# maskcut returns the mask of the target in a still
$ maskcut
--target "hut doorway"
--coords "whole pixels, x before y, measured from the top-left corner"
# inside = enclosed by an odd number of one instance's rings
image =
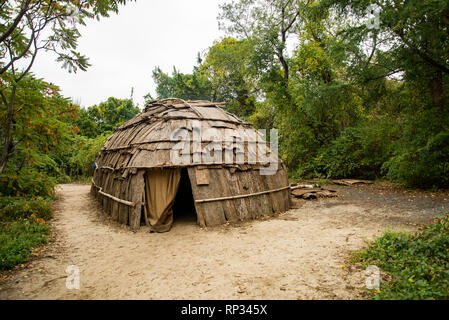
[[[170,230],[173,222],[173,206],[180,182],[181,173],[181,169],[158,169],[160,168],[147,170],[145,177],[145,202],[149,223],[151,226],[151,232],[166,232]]]
[[[180,181],[178,189],[173,207],[174,223],[178,223],[178,222],[191,224],[196,224],[197,220],[197,216],[195,208],[194,201],[191,184],[189,177],[188,172],[186,168],[181,168],[181,174]]]
[[[170,230],[174,221],[185,222],[196,222],[196,214],[190,181],[187,169],[183,168],[171,169],[166,168],[162,169],[153,169],[147,170],[145,177],[145,207],[148,221],[151,226],[151,232],[166,232]]]

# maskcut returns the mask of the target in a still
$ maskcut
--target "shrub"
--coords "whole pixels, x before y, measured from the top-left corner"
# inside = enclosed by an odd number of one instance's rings
[[[373,298],[378,299],[449,299],[449,215],[441,219],[438,219],[415,234],[393,233],[387,233],[377,239],[366,248],[354,254],[354,261],[362,262],[365,266],[376,265],[391,275],[393,279],[386,283],[381,283],[381,290]]]
[[[56,183],[56,179],[48,176],[45,173],[39,172],[33,169],[24,169],[17,173],[9,171],[0,175],[0,196],[20,196],[25,195],[31,197],[52,197],[53,195],[54,187]]]
[[[384,119],[379,119],[353,127],[349,127],[342,131],[340,137],[330,143],[327,147],[322,149],[314,160],[314,166],[328,178],[347,178],[352,177],[357,178],[374,179],[381,176],[381,170],[383,163],[391,157],[392,153],[392,143],[396,140],[398,135],[397,130],[391,121]]]
[[[68,184],[72,182],[73,181],[71,177],[67,175],[63,174],[62,174],[56,178],[58,180],[56,180],[58,184]]]
[[[68,160],[68,164],[70,167],[70,176],[72,177],[92,176],[93,170],[92,166],[108,137],[108,132],[95,138],[88,138],[80,136],[76,137],[76,147],[73,154]]]
[[[0,270],[6,270],[11,268],[20,263],[24,262],[29,258],[32,248],[47,242],[46,236],[50,231],[50,227],[44,223],[52,217],[52,209],[50,201],[40,197],[36,198],[14,197],[0,197]]]
[[[12,222],[0,222],[0,270],[6,270],[10,269],[16,265],[25,262],[30,257],[32,248],[36,246],[44,244],[48,242],[47,236],[50,232],[50,228],[44,223],[40,223],[30,219],[22,219]]]
[[[33,199],[29,199],[21,197],[2,197],[0,200],[0,221],[10,221],[19,219],[34,218],[48,220],[52,217],[52,208],[50,202],[41,198]]]
[[[403,151],[386,162],[383,168],[387,172],[387,176],[390,180],[400,182],[412,187],[430,188],[434,187],[445,188],[449,187],[449,132],[442,132],[428,139],[426,146],[415,150],[409,150]]]

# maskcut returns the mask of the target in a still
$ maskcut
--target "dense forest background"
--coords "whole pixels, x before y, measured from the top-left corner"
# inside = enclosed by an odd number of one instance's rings
[[[152,75],[157,85],[157,98],[175,97],[228,102],[228,110],[261,128],[278,128],[280,135],[280,155],[286,163],[292,177],[296,179],[312,177],[386,179],[414,187],[428,188],[449,186],[449,118],[448,97],[449,51],[449,5],[447,1],[350,1],[324,0],[290,1],[286,0],[264,1],[241,0],[222,5],[219,20],[220,26],[229,36],[214,43],[203,57],[199,56],[192,74],[183,74],[174,69],[170,75],[157,67]]]

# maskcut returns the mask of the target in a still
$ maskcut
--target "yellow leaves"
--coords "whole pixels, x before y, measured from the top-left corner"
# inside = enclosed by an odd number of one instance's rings
[[[307,58],[306,60],[306,64],[311,65],[315,63],[317,61],[312,58]]]

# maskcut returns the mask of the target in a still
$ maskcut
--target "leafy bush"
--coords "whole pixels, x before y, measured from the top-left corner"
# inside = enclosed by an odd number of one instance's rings
[[[449,187],[449,132],[442,132],[430,138],[425,146],[414,151],[404,151],[389,160],[385,163],[384,168],[387,172],[387,176],[390,180],[400,182],[412,187],[430,188],[435,187],[445,188]]]
[[[0,197],[0,221],[8,221],[20,219],[31,218],[41,219],[45,220],[49,220],[52,216],[52,208],[50,202],[41,198],[33,199],[29,199],[21,197]]]
[[[393,233],[387,233],[377,239],[366,248],[354,254],[354,261],[362,262],[365,266],[376,265],[391,275],[393,279],[386,283],[381,283],[381,290],[373,298],[378,299],[449,299],[449,215],[441,219],[438,219],[415,234]]]
[[[76,177],[91,176],[93,172],[93,168],[92,166],[103,146],[106,141],[109,134],[101,135],[95,138],[88,138],[80,136],[76,137],[74,152],[68,160],[68,164],[70,168],[70,177]]]
[[[17,173],[10,171],[8,171],[0,175],[0,196],[20,196],[25,195],[31,197],[52,197],[53,195],[54,187],[56,183],[56,179],[48,176],[45,173],[39,172],[33,169],[27,168]]]
[[[397,139],[398,134],[392,122],[384,119],[368,122],[355,127],[350,127],[343,130],[339,138],[333,141],[325,148],[323,148],[315,159],[314,164],[318,171],[323,173],[327,178],[347,178],[352,177],[357,178],[374,179],[380,177],[382,165],[391,157],[392,153],[393,142]]]
[[[29,219],[22,219],[14,222],[0,222],[0,270],[6,270],[10,269],[16,265],[25,262],[30,257],[32,248],[36,246],[44,244],[48,242],[47,236],[50,232],[50,227],[44,223]]]
[[[63,174],[59,175],[56,179],[58,180],[56,180],[58,184],[68,184],[74,181],[72,179],[70,176]]]

